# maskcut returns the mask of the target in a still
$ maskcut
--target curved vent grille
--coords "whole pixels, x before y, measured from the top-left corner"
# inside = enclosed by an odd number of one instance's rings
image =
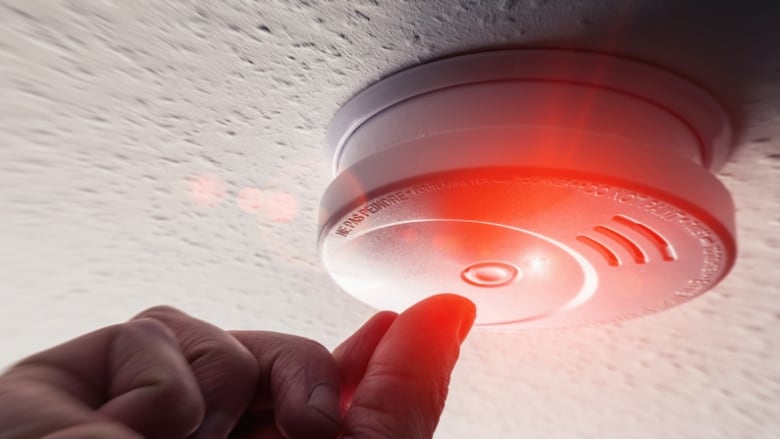
[[[576,239],[582,243],[590,247],[602,255],[610,266],[620,266],[620,261],[615,253],[603,244],[591,238],[586,236],[580,235]]]
[[[677,254],[670,242],[659,233],[646,225],[628,217],[622,215],[618,215],[612,218],[617,223],[632,229],[634,230],[647,239],[655,246],[660,253],[664,261],[673,261],[677,259]]]
[[[616,227],[597,226],[592,229],[598,234],[594,236],[581,235],[576,237],[578,241],[591,248],[602,256],[609,266],[620,266],[622,262],[618,254],[627,253],[635,264],[647,264],[651,259],[641,244],[654,246],[653,252],[659,254],[663,261],[673,261],[677,259],[677,254],[670,242],[657,231],[638,221],[623,215],[618,215],[611,218],[616,224],[633,231],[645,238],[646,242],[639,243],[627,235]],[[621,251],[615,251],[615,247]]]

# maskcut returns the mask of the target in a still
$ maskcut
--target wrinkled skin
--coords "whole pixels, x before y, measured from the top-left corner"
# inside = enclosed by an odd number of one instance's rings
[[[460,345],[475,321],[474,304],[453,295],[438,295],[421,302],[402,313],[379,312],[331,353],[314,341],[290,335],[260,331],[225,331],[167,306],[146,310],[128,322],[104,328],[22,360],[0,377],[0,439],[76,439],[104,438],[119,439],[234,438],[281,439],[431,439],[444,406],[450,375],[458,357]]]

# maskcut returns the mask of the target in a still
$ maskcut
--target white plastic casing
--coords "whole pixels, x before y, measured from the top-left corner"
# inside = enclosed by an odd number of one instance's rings
[[[443,291],[461,294],[478,304],[477,325],[503,329],[581,326],[636,317],[682,303],[714,287],[727,273],[735,260],[734,205],[728,192],[712,173],[726,161],[731,150],[731,132],[726,114],[714,99],[692,83],[662,69],[623,58],[582,52],[539,50],[511,50],[464,55],[415,67],[380,81],[348,102],[334,118],[327,140],[335,177],[322,198],[319,242],[323,263],[336,282],[354,297],[376,308],[401,310],[423,298]]]

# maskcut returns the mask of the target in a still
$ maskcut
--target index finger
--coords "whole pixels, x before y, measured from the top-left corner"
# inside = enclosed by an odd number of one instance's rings
[[[459,355],[460,345],[470,330],[476,316],[475,306],[467,300],[456,295],[446,294],[432,297],[417,304],[398,316],[375,349],[362,380],[355,390],[350,408],[345,417],[343,439],[368,439],[390,437],[414,439],[431,439],[443,408],[448,389],[450,375]]]

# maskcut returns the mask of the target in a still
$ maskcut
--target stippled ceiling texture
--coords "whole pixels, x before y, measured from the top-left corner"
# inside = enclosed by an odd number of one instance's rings
[[[780,1],[595,0],[585,1],[505,0],[351,0],[111,1],[1,0],[0,11],[0,362],[4,366],[22,356],[102,325],[124,320],[145,307],[165,302],[228,328],[262,328],[312,336],[332,348],[373,312],[340,291],[320,268],[315,246],[317,201],[330,177],[321,151],[327,124],[339,105],[366,85],[398,69],[441,56],[488,47],[572,47],[624,54],[663,65],[693,79],[712,91],[733,112],[740,147],[720,175],[735,196],[738,207],[740,255],[734,272],[712,293],[665,313],[606,327],[503,335],[476,332],[464,347],[437,438],[776,438],[780,432],[780,239]]]

